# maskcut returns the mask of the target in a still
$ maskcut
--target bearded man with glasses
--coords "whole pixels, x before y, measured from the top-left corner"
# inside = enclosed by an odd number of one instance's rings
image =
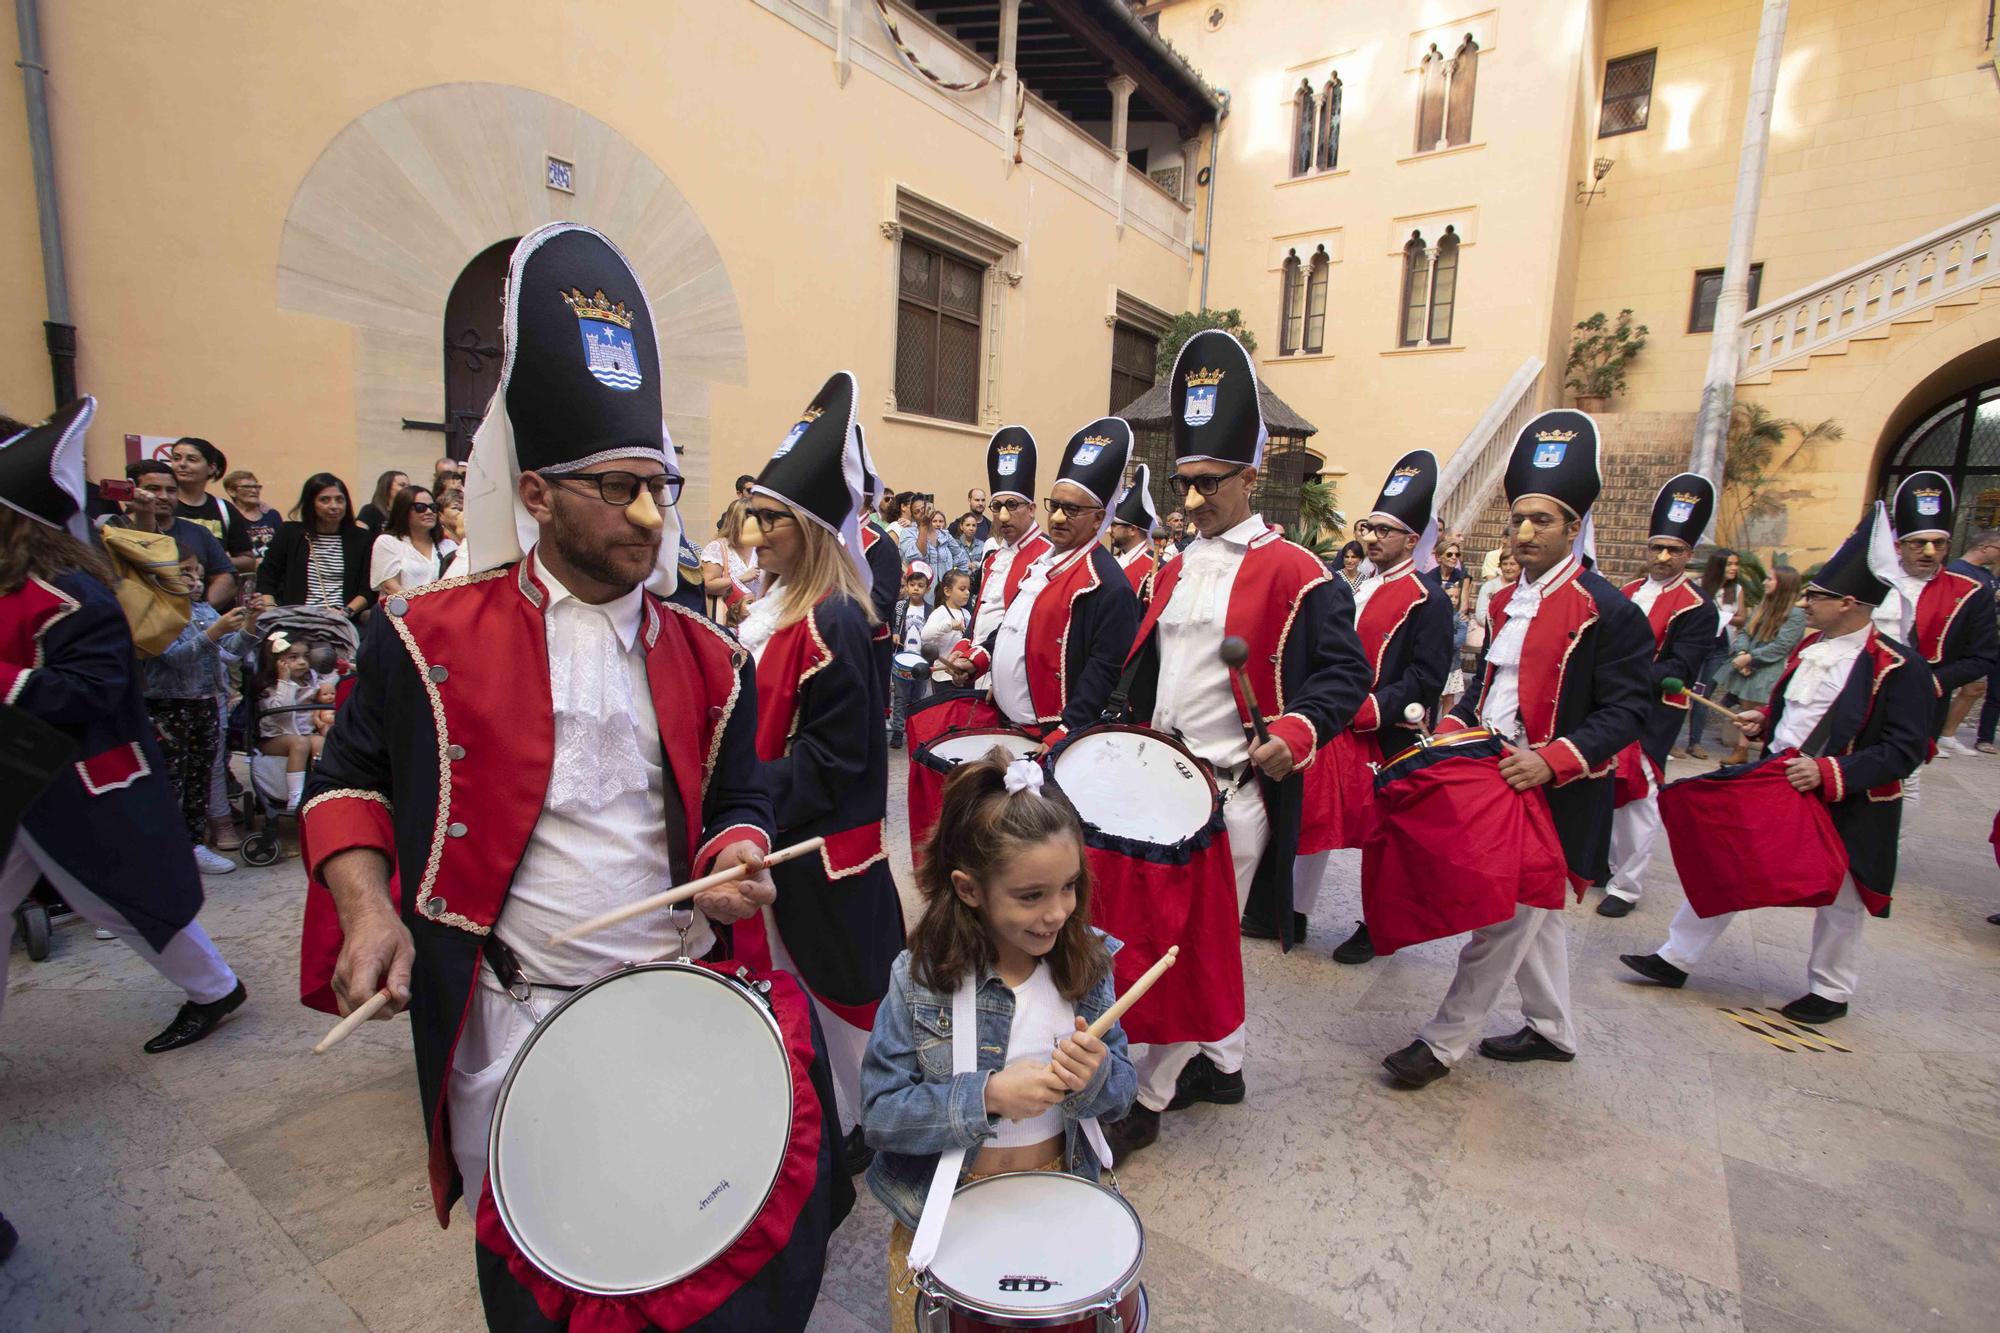
[[[1896,539],[1897,569],[1883,573],[1893,589],[1872,615],[1882,634],[1913,647],[1931,667],[1935,694],[1927,726],[1939,754],[1968,752],[1944,731],[1953,692],[1985,678],[2000,666],[2000,642],[1996,642],[1995,604],[1986,584],[1973,575],[1946,568],[1955,516],[1955,496],[1949,479],[1933,470],[1912,473],[1899,486],[1888,514]],[[1914,806],[1919,791],[1915,775],[1907,784],[1906,799]]]

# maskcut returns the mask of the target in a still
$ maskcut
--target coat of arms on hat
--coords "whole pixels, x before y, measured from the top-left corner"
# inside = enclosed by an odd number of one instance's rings
[[[1024,447],[1017,443],[996,445],[995,473],[1003,477],[1010,477],[1015,474]]]
[[[1941,514],[1943,491],[1935,488],[1921,488],[1912,491],[1916,512],[1923,517],[1934,517]]]
[[[1551,430],[1536,433],[1537,446],[1532,457],[1532,466],[1542,469],[1551,469],[1560,465],[1566,453],[1567,444],[1575,438],[1576,431]]]
[[[824,409],[814,406],[806,409],[801,418],[792,428],[773,455],[775,459],[788,454],[811,423],[824,415]]]
[[[1184,408],[1184,420],[1191,428],[1205,425],[1213,418],[1220,379],[1224,378],[1225,370],[1204,369],[1192,370],[1186,380],[1187,387]]]
[[[1703,497],[1689,492],[1676,492],[1671,499],[1668,512],[1669,520],[1675,523],[1686,523],[1691,517],[1695,507]]]
[[[1112,442],[1107,436],[1087,436],[1077,450],[1073,458],[1074,464],[1079,467],[1089,467]]]
[[[1420,469],[1410,467],[1396,470],[1384,488],[1384,495],[1390,497],[1398,496],[1404,492],[1412,480],[1421,474]]]
[[[622,301],[614,302],[600,289],[586,297],[579,289],[573,288],[561,297],[578,317],[586,367],[594,378],[609,388],[624,391],[636,390],[644,383],[638,352],[631,331],[633,312]]]

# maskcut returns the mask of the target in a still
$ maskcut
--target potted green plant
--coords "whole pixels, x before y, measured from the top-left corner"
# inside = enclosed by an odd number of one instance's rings
[[[1601,310],[1575,326],[1567,367],[1567,386],[1574,392],[1577,409],[1588,412],[1604,411],[1612,395],[1626,388],[1625,369],[1646,346],[1648,326],[1632,324],[1633,311],[1628,307],[1620,311],[1614,325]]]

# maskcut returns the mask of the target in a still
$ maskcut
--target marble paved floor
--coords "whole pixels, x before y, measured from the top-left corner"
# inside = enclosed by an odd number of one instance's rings
[[[1120,1173],[1148,1229],[1147,1277],[1157,1330],[1991,1329],[2000,1299],[2000,943],[2000,878],[1987,837],[2000,789],[2000,760],[1956,758],[1928,769],[1891,921],[1867,924],[1864,989],[1834,1034],[1851,1052],[1778,1051],[1719,1012],[1721,1006],[1776,1006],[1802,992],[1810,916],[1769,911],[1738,922],[1686,990],[1668,992],[1627,979],[1614,955],[1657,946],[1680,895],[1664,853],[1642,909],[1619,922],[1571,910],[1572,977],[1586,1045],[1573,1065],[1504,1066],[1475,1058],[1422,1094],[1391,1090],[1376,1060],[1407,1041],[1445,989],[1454,949],[1441,943],[1353,969],[1328,959],[1355,912],[1357,865],[1337,854],[1307,948],[1282,958],[1270,944],[1246,946],[1253,1033],[1247,1104],[1170,1115],[1162,1141]],[[24,1233],[21,1248],[0,1271],[0,1329],[470,1330],[480,1326],[468,1224],[441,1233],[428,1215],[406,1021],[371,1026],[326,1058],[308,1053],[327,1021],[295,1004],[298,862],[209,881],[206,926],[250,984],[251,1005],[206,1043],[158,1058],[138,1048],[171,1014],[176,998],[124,949],[70,923],[44,964],[16,952],[0,1030],[0,1208]],[[839,1234],[813,1329],[848,1333],[884,1326],[883,1211],[866,1198]],[[1504,1009],[1491,1031],[1518,1025]]]

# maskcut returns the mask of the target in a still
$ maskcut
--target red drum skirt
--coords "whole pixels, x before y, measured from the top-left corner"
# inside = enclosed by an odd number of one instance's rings
[[[1303,772],[1303,804],[1298,855],[1305,856],[1336,849],[1364,847],[1375,822],[1374,766],[1380,758],[1376,740],[1343,729],[1319,751],[1316,761]]]
[[[1614,780],[1614,809],[1645,798],[1648,788],[1648,776],[1656,785],[1662,776],[1635,741],[1617,754]]]
[[[928,748],[949,733],[975,729],[1007,730],[1007,722],[983,691],[958,690],[938,694],[906,716],[906,741],[910,758],[907,799],[909,833],[913,864],[921,865],[921,849],[934,827],[940,812],[943,782],[953,764],[937,756],[927,755]]]
[[[1815,907],[1831,905],[1849,868],[1847,854],[1826,806],[1816,795],[1796,791],[1785,776],[1785,761],[1798,752],[1791,749],[1751,764],[1729,766],[1669,784],[1660,793],[1660,814],[1689,906],[1702,918],[1759,907],[1790,906]]]

